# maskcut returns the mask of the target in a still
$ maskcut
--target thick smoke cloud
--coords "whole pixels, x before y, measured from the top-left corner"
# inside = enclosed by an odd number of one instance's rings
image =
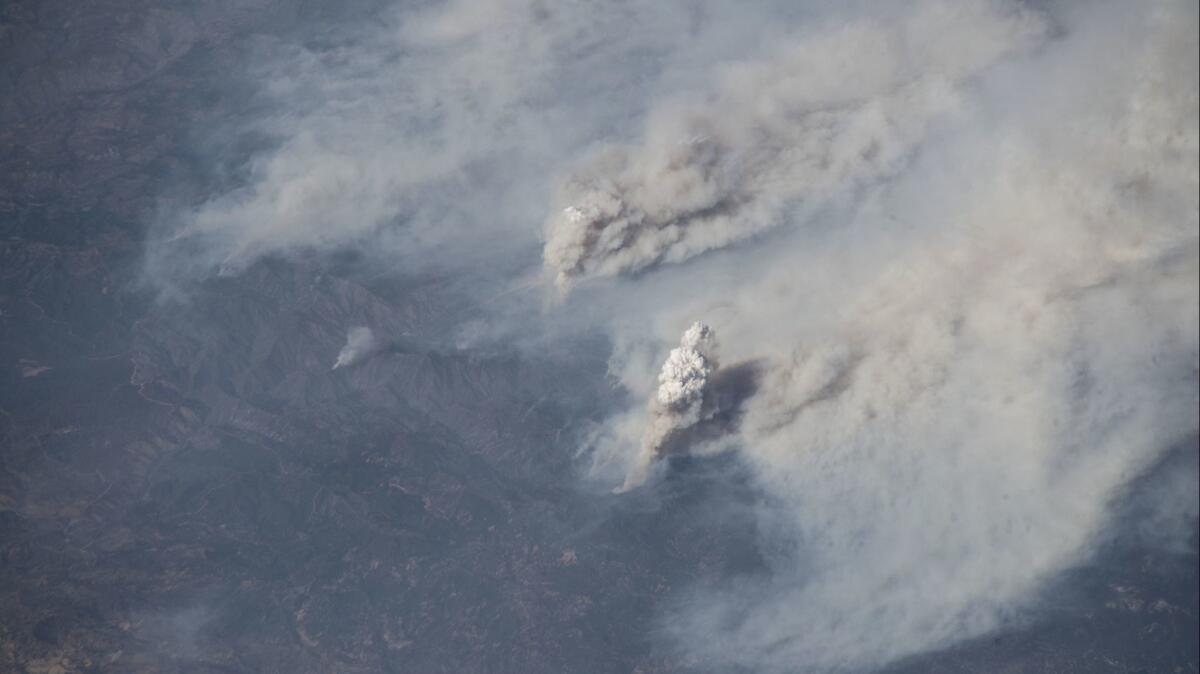
[[[667,81],[678,87],[704,75],[711,63],[744,50],[768,23],[776,2],[738,9],[708,2],[546,3],[536,0],[458,0],[438,3],[399,3],[363,20],[363,25],[324,30],[317,25],[303,44],[262,38],[245,73],[235,75],[260,85],[250,116],[229,123],[246,144],[271,145],[225,171],[232,187],[212,194],[200,204],[165,209],[151,240],[145,271],[151,282],[172,290],[215,274],[236,274],[268,256],[300,257],[352,250],[409,273],[467,271],[494,277],[530,271],[513,269],[536,255],[551,182],[587,146],[612,134]],[[233,144],[223,136],[213,147]]]
[[[913,14],[858,21],[783,48],[766,60],[737,64],[722,71],[717,89],[698,100],[673,101],[652,112],[640,144],[607,146],[565,182],[559,199],[567,204],[546,222],[545,265],[563,292],[576,280],[636,272],[662,262],[679,262],[709,250],[725,247],[778,224],[787,206],[798,206],[811,215],[832,200],[853,195],[856,188],[893,176],[922,144],[932,121],[955,111],[960,84],[1004,56],[1029,47],[1044,31],[1043,23],[1031,12],[993,2],[923,3]]]
[[[1173,447],[1195,447],[1197,421],[1197,232],[1197,46],[1195,5],[1165,2],[1149,6],[1110,5],[1066,6],[1044,20],[1055,29],[1034,52],[1009,59],[960,93],[962,114],[936,124],[936,138],[889,180],[860,189],[860,203],[821,216],[839,226],[814,233],[800,228],[718,260],[695,260],[673,278],[639,277],[626,311],[659,314],[663,326],[719,306],[723,359],[761,359],[762,379],[723,441],[752,467],[771,502],[761,513],[772,573],[726,591],[697,592],[665,619],[662,627],[710,667],[792,672],[798,662],[815,671],[868,667],[978,635],[1025,616],[1043,584],[1088,556],[1110,531],[1110,503]],[[635,412],[617,417],[595,442],[598,477],[613,463],[638,466],[645,456],[635,438],[651,422]],[[1194,519],[1197,490],[1193,474],[1185,491],[1162,490],[1160,509]],[[637,369],[616,365],[631,390],[642,390]],[[973,28],[968,23],[958,37],[969,42]],[[1184,541],[1185,528],[1164,537]]]
[[[698,423],[711,412],[711,405],[705,406],[705,399],[710,387],[710,380],[717,368],[715,335],[710,327],[697,321],[682,335],[679,346],[671,350],[658,376],[659,385],[649,404],[649,419],[638,457],[618,492],[623,492],[643,484],[653,461],[661,456],[665,447],[672,437]]]
[[[679,346],[669,351],[658,376],[658,382],[646,410],[647,417],[640,441],[638,454],[615,493],[623,493],[646,484],[655,463],[673,453],[704,454],[738,428],[744,417],[746,403],[755,394],[763,376],[761,362],[751,361],[722,366],[717,357],[717,340],[712,327],[697,321],[681,337]]]
[[[841,671],[871,667],[970,638],[1032,614],[1043,585],[1089,557],[1111,532],[1111,504],[1172,447],[1195,451],[1198,393],[1198,180],[1197,9],[1194,2],[922,0],[910,3],[711,3],[455,3],[407,13],[330,52],[277,48],[261,68],[268,96],[291,111],[258,121],[282,141],[249,163],[247,184],[184,212],[151,254],[151,274],[165,275],[179,249],[205,273],[238,270],[263,256],[367,244],[406,271],[482,269],[505,285],[547,272],[562,290],[600,276],[545,313],[538,299],[512,293],[494,308],[495,284],[480,294],[474,334],[533,341],[571,332],[600,331],[615,345],[610,371],[636,402],[601,425],[589,443],[592,479],[610,488],[654,483],[647,466],[672,451],[733,451],[748,466],[763,500],[758,521],[769,572],[715,589],[697,589],[662,615],[662,633],[702,670]],[[720,337],[720,361],[678,358],[677,395],[658,402],[658,375],[681,331],[700,315]],[[1197,499],[1196,461],[1183,461],[1188,478],[1156,493],[1155,522],[1194,522]],[[722,399],[727,375],[736,392],[711,415],[705,401]]]

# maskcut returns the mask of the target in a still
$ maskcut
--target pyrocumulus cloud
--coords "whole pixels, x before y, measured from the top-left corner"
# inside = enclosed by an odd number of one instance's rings
[[[658,387],[648,407],[649,420],[641,443],[639,455],[618,492],[627,491],[643,483],[654,460],[661,457],[665,445],[673,435],[700,422],[705,411],[705,398],[711,378],[717,368],[715,335],[710,327],[697,321],[683,333],[678,347],[671,350],[658,376]]]

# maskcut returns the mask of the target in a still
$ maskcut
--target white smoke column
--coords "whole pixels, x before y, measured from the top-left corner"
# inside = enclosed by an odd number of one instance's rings
[[[695,322],[681,337],[680,346],[671,350],[658,376],[659,385],[649,406],[650,421],[644,433],[636,462],[627,475],[624,484],[615,491],[619,493],[639,486],[645,481],[650,467],[662,454],[665,443],[676,433],[692,426],[702,420],[704,397],[711,377],[717,368],[715,334],[709,326],[701,322]]]
[[[1005,56],[1030,45],[1045,31],[1037,16],[1022,9],[981,0],[970,2],[924,2],[911,16],[865,20],[846,26],[834,26],[766,60],[727,68],[717,90],[702,100],[670,102],[653,111],[640,145],[610,145],[564,183],[560,198],[566,205],[545,222],[544,266],[564,294],[576,280],[636,272],[661,263],[677,262],[740,241],[777,224],[787,208],[799,206],[811,213],[865,185],[893,176],[922,144],[933,121],[955,110],[965,81]]]
[[[347,342],[338,355],[336,361],[331,369],[335,370],[341,367],[353,365],[372,353],[378,348],[379,344],[370,328],[361,326],[350,329],[347,334]]]

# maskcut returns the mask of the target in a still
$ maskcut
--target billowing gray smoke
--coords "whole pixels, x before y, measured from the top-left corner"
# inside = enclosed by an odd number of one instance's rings
[[[772,502],[763,512],[771,545],[801,551],[774,556],[762,581],[694,591],[662,625],[713,671],[858,671],[985,633],[1004,624],[1044,591],[1046,581],[1087,559],[1114,529],[1110,504],[1172,448],[1195,448],[1197,413],[1198,168],[1196,3],[1167,1],[1152,3],[1062,3],[1044,22],[1055,27],[1037,49],[957,87],[962,112],[933,122],[916,155],[884,180],[862,182],[856,205],[821,214],[821,228],[793,227],[773,233],[772,246],[744,246],[595,292],[625,294],[617,345],[639,343],[649,326],[660,339],[684,317],[720,308],[722,360],[763,362],[763,375],[736,426],[717,426]],[[589,218],[581,206],[559,271],[561,283],[691,256],[694,218],[646,228],[647,218]],[[654,457],[642,439],[661,437],[640,408],[615,417],[595,442],[595,476],[635,484]],[[1029,3],[995,3],[982,21],[958,24],[943,37],[947,49],[969,55]],[[646,391],[644,356],[622,345],[613,368],[633,391]],[[758,174],[751,206],[785,191],[768,178],[794,173],[783,152]],[[1194,521],[1197,499],[1194,473],[1187,494],[1155,494],[1182,522]],[[962,18],[972,3],[908,4],[917,17],[936,7]],[[630,213],[633,190],[612,192],[604,213]],[[837,63],[827,36],[811,37]],[[631,186],[617,170],[608,185]],[[1188,530],[1176,530],[1163,537],[1187,541]],[[633,467],[617,478],[609,465]],[[892,110],[887,93],[874,107]]]
[[[378,351],[381,346],[370,328],[361,326],[350,329],[347,334],[347,342],[339,353],[335,362],[331,369],[335,370],[341,367],[351,366]]]
[[[635,272],[660,263],[678,262],[747,238],[778,223],[789,206],[811,214],[862,186],[894,175],[925,139],[930,122],[955,110],[959,85],[1010,52],[1028,45],[1043,29],[1036,17],[1017,8],[975,2],[956,5],[934,3],[898,20],[868,21],[837,29],[779,52],[772,59],[729,68],[716,91],[704,100],[673,100],[653,112],[641,144],[608,146],[562,184],[560,200],[564,205],[545,224],[544,264],[564,294],[575,280]],[[959,39],[967,29],[975,34],[968,44]]]
[[[588,439],[590,477],[606,487],[638,485],[664,455],[734,447],[760,493],[769,568],[761,578],[695,588],[661,624],[705,671],[857,671],[984,634],[1042,595],[1045,583],[1088,557],[1112,529],[1109,506],[1168,446],[1196,446],[1199,187],[1197,4],[1194,0],[914,0],[907,2],[652,0],[547,3],[536,0],[455,0],[403,5],[390,22],[342,49],[285,50],[259,71],[278,115],[257,122],[284,142],[246,165],[247,184],[203,203],[179,219],[187,258],[235,272],[264,256],[355,247],[379,253],[397,268],[490,274],[476,296],[479,333],[550,345],[557,335],[601,331],[615,346],[610,370],[639,402],[596,427]],[[563,304],[551,312],[521,293],[491,299],[541,271],[565,290],[586,279],[624,275],[628,281],[593,287],[586,306]],[[660,381],[661,350],[699,315],[720,329],[720,369],[709,338],[682,345]],[[1196,516],[1195,471],[1166,508]],[[178,257],[151,254],[154,269],[176,273]],[[421,343],[389,343],[380,349],[423,350]],[[771,227],[770,246],[745,244]],[[371,352],[347,347],[343,366]]]
[[[649,421],[642,439],[640,453],[622,485],[616,491],[623,492],[643,484],[653,462],[664,454],[664,449],[673,436],[695,425],[711,412],[711,406],[706,406],[705,401],[712,377],[717,368],[715,334],[709,326],[701,322],[695,322],[681,337],[680,346],[671,350],[658,376],[659,385],[649,405]]]

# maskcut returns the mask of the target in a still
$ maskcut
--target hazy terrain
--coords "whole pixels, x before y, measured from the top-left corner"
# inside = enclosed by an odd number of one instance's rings
[[[739,12],[712,2],[427,3],[206,0],[191,3],[0,1],[0,672],[1198,672],[1195,6],[1056,2],[889,5],[763,2]],[[702,404],[670,418],[670,442],[647,443],[656,376],[693,320],[711,322],[717,339]],[[1144,50],[1136,57],[1107,45],[1120,34]]]

